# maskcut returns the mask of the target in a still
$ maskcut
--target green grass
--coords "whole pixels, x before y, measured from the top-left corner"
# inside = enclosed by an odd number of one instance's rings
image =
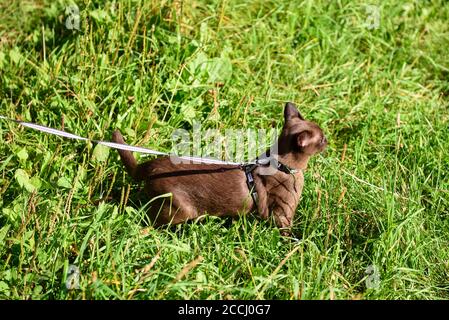
[[[144,207],[136,198],[138,188],[125,173],[115,150],[105,153],[93,145],[44,134],[0,120],[0,297],[11,299],[427,299],[449,299],[449,133],[448,129],[449,61],[449,4],[445,1],[233,1],[118,1],[115,10],[111,1],[77,1],[81,15],[79,32],[64,28],[66,1],[0,1],[0,114],[65,130],[95,139],[110,139],[113,129],[120,128],[130,143],[169,152],[172,132],[179,127],[192,131],[192,121],[199,120],[204,128],[227,129],[282,127],[282,107],[287,100],[296,102],[305,117],[320,124],[330,141],[327,152],[313,159],[305,176],[305,187],[293,226],[300,243],[283,239],[273,224],[250,217],[233,220],[210,217],[203,222],[156,230],[148,225]],[[65,290],[68,265],[80,267],[80,290]],[[379,28],[368,29],[366,5],[380,6]],[[378,267],[380,280],[378,288],[367,288],[365,270],[372,265]]]

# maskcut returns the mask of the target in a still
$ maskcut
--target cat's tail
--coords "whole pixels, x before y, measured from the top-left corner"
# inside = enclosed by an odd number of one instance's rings
[[[118,149],[119,154],[124,165],[127,171],[133,179],[138,180],[137,175],[137,166],[138,168],[137,162],[133,155],[131,151],[123,150]],[[112,138],[113,142],[121,144],[125,144],[125,142],[119,130],[115,130],[113,133]]]

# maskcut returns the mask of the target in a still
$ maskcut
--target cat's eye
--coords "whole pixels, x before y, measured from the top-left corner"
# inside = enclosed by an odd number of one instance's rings
[[[325,145],[327,142],[327,140],[324,135],[323,135],[320,141],[320,145]]]

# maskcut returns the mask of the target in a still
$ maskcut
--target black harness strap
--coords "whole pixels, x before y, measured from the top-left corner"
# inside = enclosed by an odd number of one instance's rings
[[[257,163],[255,164],[247,164],[242,166],[244,171],[245,171],[247,185],[254,203],[257,205],[258,201],[258,194],[256,190],[255,185],[254,178],[252,172],[258,165]]]
[[[244,170],[247,182],[247,185],[254,203],[257,205],[258,201],[258,194],[255,187],[254,177],[252,172],[256,167],[263,166],[269,166],[271,162],[263,163],[259,162],[259,160],[257,160],[253,163],[245,164],[240,167]],[[297,170],[291,168],[286,165],[275,159],[271,159],[271,160],[276,162],[276,169],[287,174],[293,174],[297,172]]]
[[[278,170],[285,173],[289,174],[293,174],[297,172],[299,170],[293,169],[282,163],[277,160],[275,160],[277,163],[277,170]]]

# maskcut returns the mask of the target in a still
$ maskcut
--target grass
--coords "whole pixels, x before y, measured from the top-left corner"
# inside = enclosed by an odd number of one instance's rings
[[[0,115],[31,121],[95,139],[110,139],[113,129],[120,128],[130,143],[169,152],[172,132],[180,127],[191,131],[193,120],[199,120],[204,128],[225,129],[282,127],[282,105],[287,101],[296,101],[305,117],[320,124],[330,141],[327,152],[313,159],[305,176],[305,187],[293,226],[300,243],[283,239],[271,223],[248,217],[233,220],[208,217],[205,221],[156,230],[148,225],[144,207],[135,198],[138,190],[125,173],[116,151],[32,131],[0,120],[0,298],[15,299],[449,299],[449,135],[448,126],[449,64],[447,59],[449,7],[447,1],[309,1],[263,0],[121,1],[77,1],[80,13],[80,31],[66,29],[65,1],[0,0]],[[69,265],[80,267],[79,290],[66,290]],[[380,9],[378,28],[367,27],[370,4]],[[373,275],[366,272],[370,266],[376,266],[379,276],[378,287],[366,286]]]

